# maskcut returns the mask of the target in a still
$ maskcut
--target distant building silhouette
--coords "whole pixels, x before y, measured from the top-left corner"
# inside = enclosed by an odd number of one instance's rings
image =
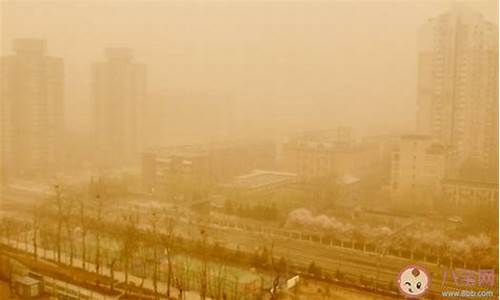
[[[308,132],[300,136],[293,137],[283,143],[281,147],[281,169],[288,172],[298,173],[299,179],[305,181],[334,176],[353,175],[360,176],[366,172],[373,163],[375,159],[373,148],[354,143],[350,128],[346,127],[340,127],[335,130]]]
[[[234,176],[241,175],[255,169],[272,169],[275,161],[275,146],[273,142],[265,140],[259,141],[232,141],[192,145],[157,148],[146,151],[142,157],[142,169],[143,185],[148,191],[155,190],[160,191],[166,188],[168,184],[174,184],[181,185],[187,183],[191,184],[191,189],[199,187],[205,184],[221,183],[234,178]]]
[[[498,183],[488,182],[480,182],[468,180],[457,180],[449,179],[443,181],[442,185],[443,187],[443,192],[446,197],[450,209],[453,209],[459,215],[467,213],[468,209],[479,207],[484,207],[497,211],[498,209]]]
[[[93,75],[92,88],[94,101],[94,124],[96,148],[96,156],[99,166],[104,167],[122,166],[134,162],[140,162],[141,144],[141,119],[143,103],[146,96],[146,66],[132,61],[132,50],[125,48],[107,48],[106,53],[106,61],[95,63],[93,67]]]
[[[429,20],[419,31],[418,84],[418,100],[417,125],[419,133],[431,135],[444,145],[450,145],[455,153],[451,159],[458,165],[466,161],[473,161],[483,168],[496,168],[498,164],[498,25],[487,22],[480,15],[473,12],[456,10]]]
[[[2,153],[2,171],[6,177],[23,177],[46,176],[54,173],[59,167],[58,161],[61,156],[61,142],[63,138],[64,112],[63,106],[64,72],[63,59],[46,55],[46,41],[37,39],[20,39],[14,41],[15,54],[2,57],[1,64],[1,91],[0,104],[1,123],[0,146]]]

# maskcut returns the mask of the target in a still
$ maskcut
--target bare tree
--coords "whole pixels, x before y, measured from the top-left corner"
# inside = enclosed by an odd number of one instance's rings
[[[213,270],[213,276],[211,276],[212,290],[211,294],[213,298],[217,300],[224,299],[225,299],[225,293],[224,288],[226,284],[227,278],[227,269],[225,264],[221,261],[219,261],[216,266]]]
[[[279,287],[280,279],[282,275],[281,273],[281,269],[278,265],[275,259],[274,252],[274,241],[271,241],[270,251],[269,251],[271,267],[274,272],[274,276],[272,284],[272,288],[270,292],[271,294],[271,299],[274,300],[274,299],[278,299],[279,295]]]
[[[122,237],[121,260],[122,260],[124,269],[125,277],[125,293],[128,294],[128,288],[130,264],[134,256],[134,253],[137,249],[138,245],[137,240],[138,242],[138,217],[134,217],[133,215],[124,215],[123,218],[125,224],[124,229],[121,235]]]
[[[178,294],[178,299],[181,300],[185,299],[184,298],[184,291],[188,289],[189,289],[190,285],[191,271],[191,262],[189,257],[184,257],[182,264],[176,269],[175,284],[178,290],[179,296]]]
[[[162,232],[163,240],[162,244],[165,249],[165,252],[167,260],[167,298],[170,297],[172,282],[173,284],[173,262],[175,234],[175,223],[174,219],[165,214],[164,223],[164,231]]]
[[[57,246],[57,242],[56,229],[54,224],[52,224],[50,219],[46,219],[41,225],[40,232],[40,237],[39,239],[40,245],[43,249],[43,258],[49,258],[47,255],[47,250],[53,253],[51,259],[56,262],[56,256],[57,254],[55,250]]]
[[[32,240],[33,250],[33,254],[35,259],[38,259],[38,237],[40,226],[40,219],[41,213],[40,211],[41,207],[40,205],[36,205],[33,209],[32,214],[32,225],[33,235]]]
[[[139,286],[142,290],[145,281],[148,276],[147,269],[149,259],[148,258],[148,246],[147,242],[142,241],[138,243],[138,250],[137,248],[138,255],[137,256],[140,262],[141,266],[141,276],[140,274],[141,280]]]
[[[57,213],[57,226],[56,245],[57,259],[57,263],[61,263],[61,247],[62,239],[63,217],[63,208],[61,188],[57,183],[54,187],[55,189],[55,198]]]
[[[95,269],[97,274],[100,274],[100,266],[101,262],[100,247],[101,233],[99,229],[99,227],[102,223],[102,215],[104,200],[103,202],[103,197],[100,196],[100,194],[96,194],[95,198],[96,202],[96,210],[97,208],[96,214],[97,214],[95,222],[95,228],[98,228],[95,231],[96,247],[95,245],[96,250],[95,257]]]
[[[29,235],[31,231],[31,225],[28,223],[22,222],[21,225],[24,238],[24,243],[23,241],[24,247],[24,251],[28,253],[30,252],[29,249]]]
[[[81,238],[82,258],[81,256],[82,262],[82,269],[86,270],[86,239],[88,227],[85,212],[85,197],[80,197],[79,206],[79,222],[81,233]]]
[[[116,238],[111,241],[110,258],[109,264],[110,274],[110,289],[112,293],[114,290],[114,282],[115,284],[114,276],[115,268],[120,256],[121,245],[117,242],[116,243],[115,239],[118,240],[118,238],[114,237],[112,238]]]
[[[53,238],[53,233],[52,229],[48,223],[49,222],[42,222],[39,230],[40,236],[39,240],[40,244],[40,245],[43,249],[43,257],[47,259],[47,250],[53,246],[52,242]]]
[[[12,219],[4,217],[2,220],[2,227],[3,235],[6,239],[7,244],[10,245],[11,238],[15,228],[15,224]]]
[[[64,223],[66,230],[67,238],[69,246],[69,265],[73,267],[74,251],[74,228],[73,207],[73,201],[68,201],[64,207],[63,213],[63,217]]]
[[[266,264],[269,263],[269,265],[274,274],[271,287],[268,292],[271,300],[275,300],[279,298],[279,286],[281,277],[284,275],[283,272],[284,271],[279,262],[276,260],[274,252],[275,246],[275,238],[271,235],[266,235],[262,237],[263,245],[263,258]]]
[[[155,299],[159,299],[158,292],[158,282],[159,262],[158,245],[160,242],[160,235],[158,231],[158,227],[159,219],[158,213],[156,211],[152,211],[151,215],[149,219],[152,243],[153,253],[153,287],[154,291]]]
[[[200,231],[201,238],[202,256],[202,263],[199,276],[200,276],[200,298],[201,300],[205,300],[207,296],[208,282],[208,258],[207,254],[208,246],[208,240],[206,231],[202,228]]]

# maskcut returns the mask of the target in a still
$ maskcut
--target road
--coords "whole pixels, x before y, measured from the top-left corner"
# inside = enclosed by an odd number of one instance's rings
[[[285,257],[294,264],[306,268],[313,262],[327,272],[334,275],[338,270],[354,281],[359,281],[360,277],[374,281],[378,278],[379,287],[386,289],[391,285],[395,285],[400,270],[405,266],[411,264],[418,264],[429,272],[433,283],[430,290],[436,294],[440,294],[442,290],[460,290],[461,287],[457,286],[453,281],[447,280],[443,283],[443,274],[450,271],[447,267],[420,261],[412,261],[405,258],[388,255],[381,256],[373,252],[366,252],[355,249],[323,244],[311,241],[288,238],[282,235],[273,234],[272,230],[263,231],[247,230],[200,221],[183,215],[188,212],[175,210],[170,212],[176,221],[176,232],[186,238],[201,239],[201,228],[210,240],[217,241],[220,245],[233,250],[238,250],[254,254],[257,248],[267,246],[268,250],[272,243],[275,257]],[[147,220],[149,212],[146,208],[142,209],[135,206],[122,206],[121,209],[140,214],[141,226],[144,230],[148,228]]]
[[[397,275],[403,266],[415,263],[425,268],[430,272],[432,282],[431,291],[438,294],[444,289],[449,290],[456,290],[460,289],[452,282],[446,281],[442,288],[443,273],[450,271],[444,267],[433,264],[387,255],[382,257],[372,252],[365,252],[358,250],[326,245],[315,242],[287,238],[282,235],[272,235],[271,231],[263,232],[252,230],[244,230],[240,228],[226,227],[211,223],[204,223],[190,217],[186,211],[166,209],[166,213],[170,213],[176,221],[176,232],[182,236],[193,239],[201,238],[200,232],[202,228],[210,240],[217,241],[221,245],[234,250],[238,249],[245,252],[254,253],[257,247],[269,246],[273,243],[274,255],[278,257],[283,256],[294,264],[305,268],[313,261],[325,271],[333,275],[337,270],[344,273],[353,281],[358,281],[361,276],[368,280],[379,278],[379,286],[385,289],[391,284],[395,284]],[[138,213],[142,222],[140,226],[144,229],[148,228],[148,216],[150,212],[147,205],[141,206],[123,203],[114,206],[114,219],[124,213]]]

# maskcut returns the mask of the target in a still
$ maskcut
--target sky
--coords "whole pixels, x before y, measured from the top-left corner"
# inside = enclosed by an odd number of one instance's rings
[[[133,48],[135,61],[146,64],[148,68],[148,91],[152,98],[166,97],[170,101],[186,99],[191,94],[209,103],[227,103],[236,108],[232,113],[254,125],[278,126],[280,122],[301,128],[327,127],[341,124],[351,126],[360,131],[384,131],[396,128],[412,128],[415,118],[417,59],[417,30],[426,20],[449,10],[454,4],[447,1],[374,1],[111,1],[1,1],[1,55],[12,54],[12,40],[16,38],[42,38],[48,41],[48,54],[64,58],[65,64],[66,125],[72,130],[87,131],[90,127],[91,106],[90,87],[90,69],[93,62],[103,60],[105,47],[121,46]],[[478,11],[488,20],[498,23],[498,1],[470,1],[458,3]]]

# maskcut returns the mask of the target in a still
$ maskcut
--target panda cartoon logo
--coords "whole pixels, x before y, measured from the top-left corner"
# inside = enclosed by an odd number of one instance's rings
[[[425,294],[428,289],[430,285],[430,277],[424,268],[416,265],[407,265],[401,269],[397,279],[397,283],[400,291],[403,295],[409,298],[417,298]]]

